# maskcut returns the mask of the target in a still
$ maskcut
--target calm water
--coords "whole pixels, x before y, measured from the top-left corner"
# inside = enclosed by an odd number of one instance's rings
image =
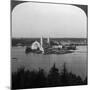
[[[13,47],[11,51],[12,61],[11,59],[12,69],[13,73],[15,71],[22,66],[25,66],[25,68],[31,70],[33,69],[38,70],[39,68],[43,68],[47,73],[54,63],[55,63],[57,68],[59,68],[60,71],[62,68],[62,66],[65,61],[66,65],[67,68],[69,72],[70,71],[76,74],[76,75],[80,75],[83,79],[86,77],[87,73],[87,59],[88,61],[87,56],[87,46],[77,46],[77,50],[76,50],[72,53],[67,54],[55,55],[56,54],[50,55],[34,54],[30,54],[26,55],[25,52],[25,47]]]

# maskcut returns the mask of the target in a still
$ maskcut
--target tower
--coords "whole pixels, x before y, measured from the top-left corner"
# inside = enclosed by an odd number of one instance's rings
[[[40,40],[41,47],[43,47],[43,37],[41,37]]]
[[[43,53],[44,53],[43,42],[43,37],[40,38],[40,42],[41,46],[40,49],[42,52]]]
[[[50,42],[50,38],[48,36],[47,41],[48,45]]]

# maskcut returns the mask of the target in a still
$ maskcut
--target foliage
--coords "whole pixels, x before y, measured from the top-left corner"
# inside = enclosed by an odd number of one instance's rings
[[[12,89],[19,89],[34,88],[49,87],[64,86],[80,85],[86,85],[87,83],[87,76],[84,81],[82,80],[80,76],[77,76],[71,72],[68,72],[66,68],[66,64],[64,62],[63,68],[60,74],[59,71],[56,67],[55,64],[53,66],[50,70],[48,74],[49,75],[45,75],[45,71],[43,69],[39,69],[39,71],[31,71],[27,70],[27,72],[24,67],[17,70],[19,71],[12,73],[12,84],[11,82]]]

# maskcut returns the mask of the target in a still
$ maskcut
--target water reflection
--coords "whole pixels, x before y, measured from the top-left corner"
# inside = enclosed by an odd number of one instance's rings
[[[25,69],[30,69],[28,70],[33,69],[38,70],[40,68],[44,69],[47,73],[53,65],[55,63],[57,68],[61,71],[62,67],[62,66],[64,63],[64,61],[67,65],[66,66],[69,72],[72,72],[76,74],[77,75],[79,75],[83,78],[85,78],[87,73],[87,46],[78,46],[76,51],[73,53],[58,55],[55,54],[51,55],[35,54],[30,54],[26,55],[25,52],[25,47],[14,47],[13,46],[11,55],[12,57],[12,61],[11,59],[12,65],[12,72],[16,71],[17,69],[18,68],[22,66],[25,66]],[[13,58],[17,58],[16,60]]]

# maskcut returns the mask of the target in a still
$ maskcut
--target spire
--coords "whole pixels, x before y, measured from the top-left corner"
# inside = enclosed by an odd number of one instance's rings
[[[47,41],[47,43],[50,43],[50,38],[48,36]]]
[[[40,49],[42,52],[43,53],[44,53],[43,44],[43,37],[40,38],[40,42],[41,46]]]
[[[41,47],[43,47],[43,37],[41,37],[40,40]]]

